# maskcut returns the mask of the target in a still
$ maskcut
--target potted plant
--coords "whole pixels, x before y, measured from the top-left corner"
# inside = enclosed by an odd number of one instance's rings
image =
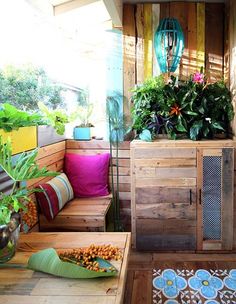
[[[133,107],[132,111],[133,121],[133,127],[140,139],[148,141],[157,138],[158,134],[162,133],[167,134],[169,138],[173,139],[180,138],[189,138],[192,140],[198,140],[204,138],[210,139],[219,133],[223,133],[229,137],[230,131],[230,122],[233,118],[234,114],[230,92],[222,80],[214,83],[207,83],[204,75],[198,71],[186,81],[178,82],[173,75],[166,84],[162,76],[149,79],[143,85],[136,87],[133,91]]]
[[[73,116],[74,119],[78,118],[80,120],[80,124],[74,128],[73,136],[75,140],[90,140],[91,138],[91,127],[94,127],[89,121],[93,111],[93,105],[88,103],[89,104],[87,104],[83,106],[78,106]]]
[[[66,113],[63,110],[59,109],[50,110],[46,105],[39,101],[38,106],[42,113],[45,123],[46,124],[38,126],[38,145],[39,147],[47,145],[61,141],[65,139],[65,127],[66,123],[69,123],[70,119]]]
[[[37,149],[30,152],[23,152],[18,158],[16,163],[13,162],[11,144],[9,140],[4,144],[0,136],[0,165],[5,172],[10,176],[13,181],[13,186],[10,194],[0,193],[0,263],[6,262],[14,256],[20,228],[20,219],[19,210],[26,210],[26,204],[29,200],[29,195],[38,190],[34,189],[27,189],[23,184],[24,181],[40,177],[53,176],[58,174],[54,172],[50,172],[45,168],[40,169],[36,163]]]
[[[5,143],[9,137],[12,143],[13,154],[19,153],[23,151],[31,150],[37,147],[37,125],[44,124],[44,121],[42,116],[36,113],[31,114],[24,111],[20,111],[14,106],[7,103],[1,104],[0,113],[0,135]],[[19,138],[24,138],[24,140],[19,140]]]

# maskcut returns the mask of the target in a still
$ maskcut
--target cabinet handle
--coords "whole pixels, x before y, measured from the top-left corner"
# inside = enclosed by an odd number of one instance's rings
[[[203,190],[199,189],[199,203],[201,206],[202,202],[202,191]]]
[[[192,189],[190,189],[189,195],[190,201],[190,205],[192,205]]]

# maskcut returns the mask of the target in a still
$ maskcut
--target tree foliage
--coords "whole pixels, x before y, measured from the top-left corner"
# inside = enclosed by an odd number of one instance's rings
[[[41,68],[37,68],[30,65],[26,65],[21,68],[19,68],[12,66],[6,66],[4,69],[0,70],[0,103],[9,103],[14,106],[21,110],[28,111],[34,111],[38,108],[37,103],[41,101],[51,109],[55,109],[64,105],[64,101],[61,95],[63,88],[55,84],[47,75],[45,71]]]

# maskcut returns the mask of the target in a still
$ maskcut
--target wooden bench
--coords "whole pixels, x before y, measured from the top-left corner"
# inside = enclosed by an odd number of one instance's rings
[[[106,231],[106,221],[107,213],[110,207],[111,203],[111,195],[106,197],[86,198],[78,198],[74,199],[66,204],[65,206],[52,221],[48,221],[42,213],[39,214],[39,230],[42,231]]]
[[[105,197],[85,198],[77,198],[67,203],[52,221],[48,221],[44,215],[38,209],[39,231],[106,231],[107,219],[107,214],[111,204],[111,195]],[[65,141],[43,147],[39,149],[37,162],[41,168],[45,166],[50,170],[59,172],[63,172],[64,158],[66,147]],[[41,178],[29,181],[27,184],[28,187],[36,187],[38,184],[48,182],[51,178]]]

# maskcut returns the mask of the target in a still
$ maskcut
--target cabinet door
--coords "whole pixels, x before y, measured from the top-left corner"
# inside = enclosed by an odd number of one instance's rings
[[[196,157],[196,148],[156,148],[154,149],[145,149],[145,151],[137,151],[133,169],[135,173],[135,223],[136,247],[140,250],[153,250],[157,251],[166,250],[196,250],[196,182],[197,178]]]
[[[197,242],[197,250],[231,250],[233,242],[233,199],[234,183],[233,185],[234,174],[233,148],[205,149],[198,149],[198,177],[197,181],[198,191],[197,222],[198,229]]]

